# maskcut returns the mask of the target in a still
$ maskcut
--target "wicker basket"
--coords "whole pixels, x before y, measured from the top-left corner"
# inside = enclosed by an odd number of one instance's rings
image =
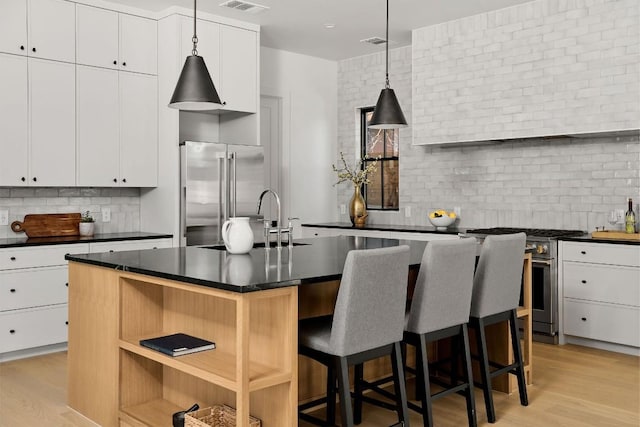
[[[214,405],[213,407],[205,408],[185,414],[184,425],[186,427],[231,427],[236,425],[236,413],[235,409],[226,405]],[[250,416],[249,427],[261,427],[261,421],[254,417]]]

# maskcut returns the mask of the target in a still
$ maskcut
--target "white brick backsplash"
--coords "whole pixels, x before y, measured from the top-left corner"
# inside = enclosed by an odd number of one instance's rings
[[[612,208],[626,209],[626,197],[633,197],[636,208],[640,198],[640,139],[636,136],[620,136],[589,138],[542,138],[450,146],[415,146],[410,143],[412,122],[410,128],[400,129],[400,211],[369,211],[369,221],[374,224],[430,225],[425,215],[432,209],[462,207],[462,213],[457,225],[461,227],[505,226],[579,229],[593,231],[597,225],[611,227],[606,221],[607,212]],[[375,78],[364,80],[363,75],[384,75],[384,52],[376,55],[348,59],[339,63],[338,127],[339,147],[349,158],[354,159],[356,145],[355,115],[358,108],[373,105],[383,84]],[[390,51],[394,56],[393,71],[390,75],[390,82],[397,94],[405,115],[410,115],[412,96],[444,102],[419,106],[414,113],[431,118],[437,116],[453,97],[470,96],[469,87],[452,90],[444,88],[442,98],[433,97],[433,92],[425,89],[411,91],[411,83],[416,84],[416,77],[412,75],[411,51],[405,48]],[[528,121],[538,121],[557,117],[563,110],[530,110],[528,105],[507,103],[503,107],[513,114],[530,114]],[[351,187],[340,185],[337,203],[347,205],[351,196]],[[406,218],[403,211],[405,206],[412,206],[412,217]],[[570,93],[587,87],[582,83],[570,89]],[[615,107],[600,112],[620,115]],[[442,130],[442,124],[434,123],[432,130]],[[551,81],[556,91],[564,86]],[[478,116],[494,119],[494,115],[478,114]],[[349,221],[348,215],[341,216],[341,220]],[[470,103],[480,103],[481,99],[473,99]],[[494,84],[501,84],[502,80],[496,79]],[[558,108],[563,104],[559,102],[553,105]]]
[[[9,224],[14,221],[23,221],[25,215],[40,213],[61,213],[90,211],[96,222],[96,229],[97,233],[140,231],[140,190],[136,188],[55,188],[48,187],[38,188],[15,188],[0,188],[0,210],[5,209],[9,210]],[[25,237],[24,233],[14,233],[9,226],[0,226],[0,238]],[[111,221],[107,223],[102,223],[101,209],[105,207],[110,208],[112,212]]]
[[[582,133],[638,128],[640,113],[640,74],[638,70],[640,45],[640,3],[636,0],[600,0],[580,1],[536,0],[529,3],[419,29],[413,31],[412,59],[413,63],[413,108],[412,127],[414,144],[423,144]],[[507,108],[515,105],[522,106],[522,112]],[[549,112],[531,117],[526,113]]]

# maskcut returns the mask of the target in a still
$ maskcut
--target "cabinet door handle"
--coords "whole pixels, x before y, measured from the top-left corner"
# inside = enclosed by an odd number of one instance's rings
[[[16,331],[13,329],[12,328],[9,332],[11,333],[9,334],[15,334]]]
[[[115,183],[117,183],[117,178],[114,178],[113,181]]]
[[[16,289],[10,289],[11,294],[12,293],[15,293],[16,291]]]
[[[37,182],[37,177],[33,177],[32,180],[35,182]]]
[[[68,325],[69,324],[68,321],[65,321],[65,325]]]
[[[114,65],[117,65],[117,61],[115,59],[113,62]]]
[[[25,49],[24,45],[21,45],[20,48],[20,50],[24,51]]]
[[[123,178],[122,181],[124,183],[128,182],[127,181],[126,178]]]
[[[581,320],[583,321],[587,321],[587,318],[586,317],[582,317]]]
[[[21,177],[21,181],[24,182],[26,181],[26,178],[25,177]]]
[[[32,52],[36,52],[36,48],[34,46],[32,49]]]
[[[10,257],[11,262],[12,261],[16,261],[16,257],[15,256],[11,256],[13,257]]]
[[[588,282],[585,280],[581,280],[582,285],[583,284],[586,284]]]
[[[586,253],[586,251],[581,251],[581,254],[585,255]]]
[[[122,65],[126,67],[126,62],[123,62]]]
[[[68,287],[69,285],[68,281],[66,284],[65,282],[65,286]]]

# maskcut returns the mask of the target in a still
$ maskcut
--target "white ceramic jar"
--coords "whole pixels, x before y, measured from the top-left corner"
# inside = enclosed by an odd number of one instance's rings
[[[222,230],[222,236],[227,251],[232,254],[243,254],[247,253],[252,249],[254,241],[253,233],[250,226],[248,217],[233,217],[223,223]]]

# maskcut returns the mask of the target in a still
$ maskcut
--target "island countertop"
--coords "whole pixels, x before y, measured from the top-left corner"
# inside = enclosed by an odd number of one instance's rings
[[[89,254],[67,255],[66,260],[173,280],[241,293],[336,280],[341,277],[347,252],[356,249],[369,249],[407,244],[410,248],[410,267],[419,267],[426,242],[420,241],[347,236],[295,240],[295,247],[284,246],[279,250],[275,248],[254,248],[248,254],[232,255],[223,250],[211,249],[205,246],[193,246],[185,247]]]

